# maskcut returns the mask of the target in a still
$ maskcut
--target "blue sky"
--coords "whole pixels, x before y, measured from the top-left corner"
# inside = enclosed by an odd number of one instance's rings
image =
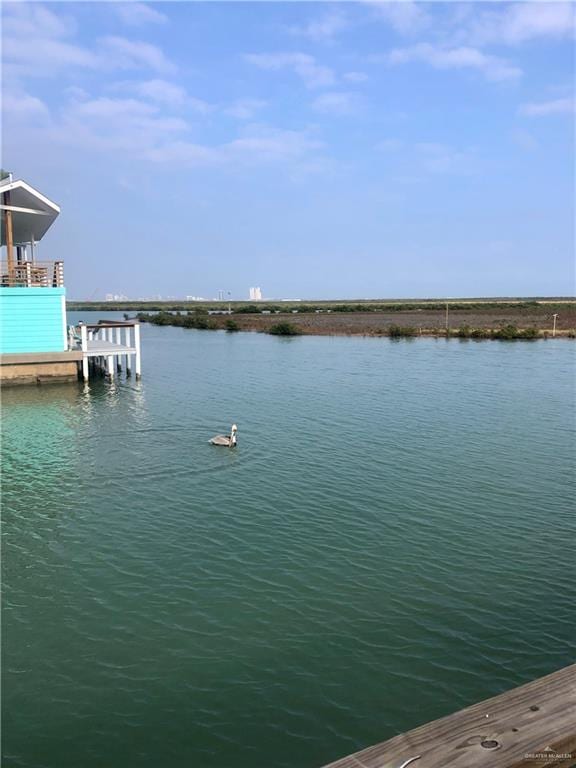
[[[234,298],[247,298],[249,286],[262,286],[265,297],[339,298],[574,294],[574,6],[562,2],[522,3],[303,2],[27,3],[3,3],[3,165],[62,205],[62,215],[40,246],[42,258],[64,258],[69,297],[101,298],[108,292],[131,296],[215,296],[218,289],[230,290]]]

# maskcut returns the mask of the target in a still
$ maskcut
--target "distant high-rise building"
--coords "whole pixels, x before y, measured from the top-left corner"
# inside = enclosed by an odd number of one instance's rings
[[[249,297],[251,301],[258,301],[262,300],[262,292],[260,287],[251,287],[249,290]]]
[[[105,295],[105,301],[121,301],[126,300],[129,298],[125,295],[121,294],[116,294],[108,293],[106,294]]]

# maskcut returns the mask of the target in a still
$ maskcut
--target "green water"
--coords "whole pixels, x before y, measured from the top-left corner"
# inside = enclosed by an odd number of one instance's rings
[[[574,345],[566,340],[526,343],[327,338],[280,339],[256,334],[232,334],[143,327],[143,380],[6,390],[3,397],[4,686],[4,766],[34,768],[261,768],[312,768],[570,663],[574,636]],[[237,451],[209,446],[208,439],[236,422],[240,428]]]

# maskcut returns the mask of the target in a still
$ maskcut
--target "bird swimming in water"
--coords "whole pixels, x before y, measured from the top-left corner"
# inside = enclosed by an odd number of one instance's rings
[[[237,443],[237,433],[238,429],[236,424],[232,424],[230,435],[217,435],[211,438],[209,442],[214,445],[229,447],[236,447]]]

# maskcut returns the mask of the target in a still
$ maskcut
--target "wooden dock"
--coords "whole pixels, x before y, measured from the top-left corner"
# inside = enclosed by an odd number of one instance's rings
[[[99,371],[112,380],[118,372],[122,372],[123,363],[127,376],[131,375],[133,367],[137,379],[141,377],[140,324],[136,321],[102,321],[98,324],[88,324],[80,323],[74,334],[82,354],[81,370],[83,381],[89,381],[90,371]]]
[[[419,758],[408,763],[409,768],[571,768],[576,765],[576,665],[571,665],[549,675],[388,740],[332,763],[324,768],[401,768],[411,758]]]

